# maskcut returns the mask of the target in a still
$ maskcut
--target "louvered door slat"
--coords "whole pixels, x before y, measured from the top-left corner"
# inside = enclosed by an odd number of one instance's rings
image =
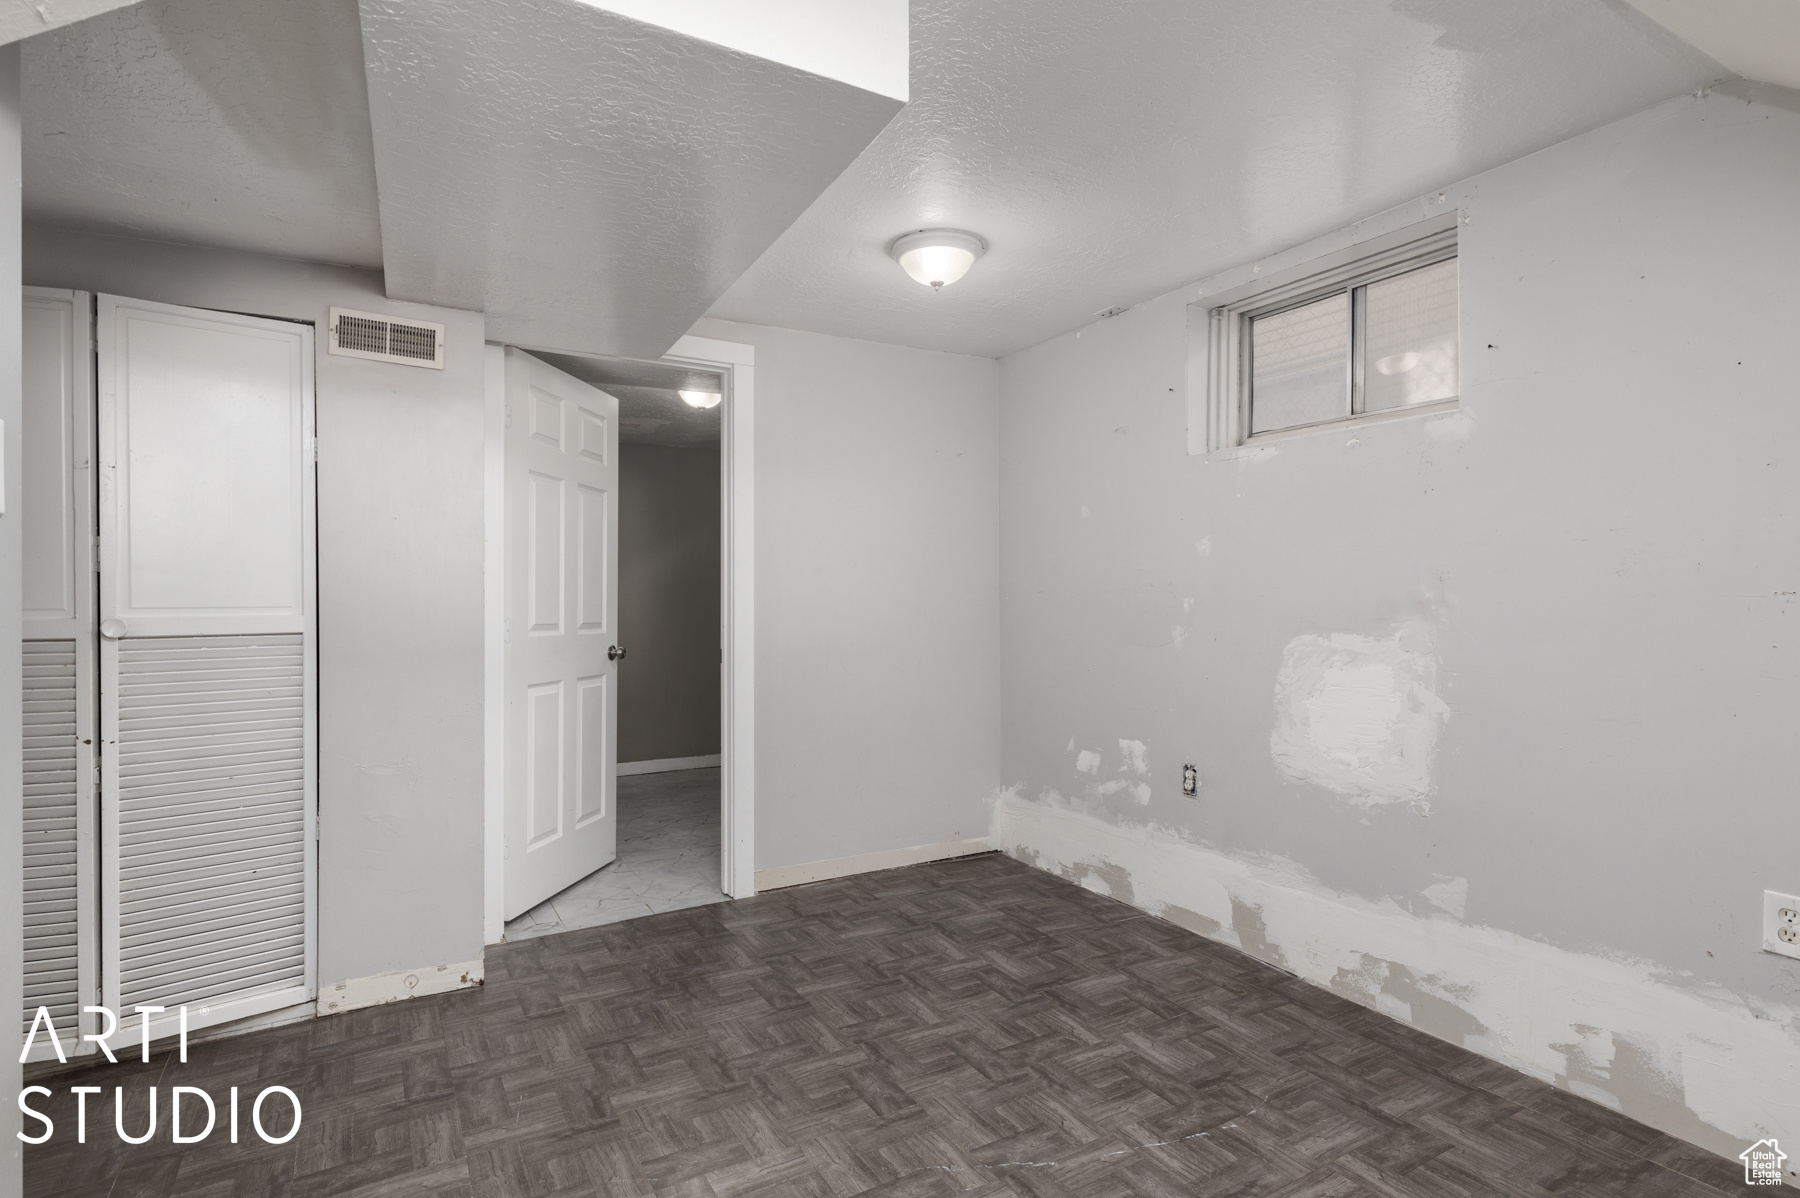
[[[134,637],[118,644],[117,836],[119,995],[122,1004],[211,1005],[260,988],[306,987],[307,743],[303,636]],[[237,703],[194,704],[195,677],[230,675],[233,690],[212,692],[255,702],[257,719],[247,722]],[[176,735],[143,715],[182,708]]]
[[[77,654],[74,640],[26,640],[23,645],[24,757],[24,1026],[28,1029],[39,1006],[48,1008],[60,1036],[67,1042],[75,1037],[79,991],[79,960],[77,731]]]

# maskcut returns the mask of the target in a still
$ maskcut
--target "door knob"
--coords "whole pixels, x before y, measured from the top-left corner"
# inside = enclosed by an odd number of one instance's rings
[[[116,618],[109,618],[101,622],[99,629],[100,635],[109,640],[116,640],[126,636],[127,626],[123,621]]]
[[[626,656],[626,649],[617,645],[610,645],[607,654],[609,660],[616,661],[622,659]]]

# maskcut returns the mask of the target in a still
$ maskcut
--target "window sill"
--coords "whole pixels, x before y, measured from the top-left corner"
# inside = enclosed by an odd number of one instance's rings
[[[1460,397],[1359,415],[1343,419],[1261,433],[1248,438],[1239,445],[1222,451],[1222,455],[1228,455],[1235,450],[1252,449],[1267,444],[1313,435],[1380,424],[1402,419],[1454,412],[1460,407]]]

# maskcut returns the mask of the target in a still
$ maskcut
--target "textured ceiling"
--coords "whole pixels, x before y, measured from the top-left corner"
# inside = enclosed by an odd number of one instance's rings
[[[0,0],[0,44],[5,44],[44,33],[55,28],[133,3],[138,0],[50,0]]]
[[[712,307],[711,316],[998,357],[1083,324],[1105,309],[1136,302],[1331,229],[1722,77],[1717,64],[1616,0],[1140,0],[1131,4],[1059,0],[915,0],[911,102],[866,152]],[[992,246],[964,280],[935,294],[908,279],[883,250],[896,233],[931,224],[972,228]]]
[[[622,442],[658,445],[681,448],[708,448],[720,445],[722,423],[720,406],[702,411],[691,407],[681,400],[677,392],[658,388],[616,386],[608,389],[620,400],[620,434]]]
[[[1182,284],[1314,235],[1713,80],[1726,71],[1619,0],[1134,0],[918,0],[912,10],[912,102],[856,157],[894,102],[571,0],[366,0],[384,187],[379,215],[357,0],[147,0],[24,42],[26,215],[36,222],[386,268],[395,295],[490,311],[492,335],[519,343],[655,358],[704,309],[734,319],[997,357]],[[883,252],[892,235],[929,223],[972,227],[993,245],[967,278],[937,295],[912,283]],[[1800,0],[1636,0],[1670,21],[1708,12],[1785,13]],[[1745,21],[1694,25],[1742,55],[1775,44]]]
[[[370,267],[381,265],[373,162],[355,0],[149,0],[25,41],[22,51],[24,113],[23,200],[27,219],[50,224]]]
[[[493,339],[644,358],[659,357],[841,172],[901,107],[898,100],[567,0],[360,0],[387,286],[390,297],[485,311]]]
[[[552,366],[604,390],[618,399],[620,407],[620,435],[623,442],[690,448],[716,446],[720,443],[723,406],[702,410],[687,405],[678,394],[684,388],[722,393],[723,381],[720,374],[667,363],[600,358],[536,351],[535,355]]]

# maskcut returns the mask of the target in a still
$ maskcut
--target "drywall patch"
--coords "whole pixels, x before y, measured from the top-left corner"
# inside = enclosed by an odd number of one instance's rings
[[[1111,779],[1095,784],[1090,784],[1087,793],[1091,797],[1105,800],[1126,791],[1141,806],[1148,804],[1152,796],[1152,789],[1146,781],[1133,781],[1128,777]],[[1120,739],[1118,743],[1122,760],[1116,773],[1148,776],[1147,747],[1142,741]],[[1076,770],[1098,777],[1103,761],[1100,751],[1083,750],[1077,755]],[[1070,750],[1075,745],[1071,739]]]
[[[1271,941],[1261,908],[1233,896],[1231,900],[1231,923],[1237,938],[1238,946],[1250,954],[1279,967],[1286,968],[1286,963],[1280,947]]]
[[[1326,788],[1365,808],[1405,802],[1427,810],[1438,731],[1450,712],[1436,693],[1437,656],[1430,627],[1411,621],[1385,640],[1347,633],[1296,636],[1286,646],[1274,689],[1275,725],[1270,739],[1274,762],[1285,776]]]
[[[1129,904],[1133,904],[1135,895],[1130,873],[1122,866],[1112,863],[1078,863],[1072,866],[1072,879],[1085,888]]]
[[[1440,880],[1420,891],[1421,897],[1434,906],[1460,920],[1465,917],[1468,891],[1468,882],[1466,878],[1441,875],[1433,875]]]
[[[989,843],[1017,859],[1069,878],[1118,869],[1130,880],[1133,906],[1260,955],[1279,953],[1279,963],[1294,974],[1540,1079],[1588,1097],[1730,1159],[1747,1144],[1766,1137],[1800,1140],[1800,1009],[1747,1000],[1719,986],[1672,985],[1669,972],[1651,963],[1576,953],[1501,930],[1410,912],[1393,897],[1374,901],[1331,890],[1294,862],[1273,857],[1227,854],[1167,828],[1119,825],[1076,809],[1050,790],[1040,803],[1005,795],[995,805]]]
[[[1438,975],[1422,977],[1404,965],[1363,954],[1361,964],[1357,969],[1340,968],[1329,983],[1332,990],[1445,1040],[1478,1050],[1479,1041],[1488,1035],[1490,1030],[1462,1006],[1471,996],[1468,987],[1451,985]]]
[[[1216,920],[1175,904],[1165,904],[1159,914],[1164,918],[1188,930],[1209,938],[1218,938],[1223,926]],[[1031,855],[1034,859],[1037,855],[1034,851]]]
[[[1624,1035],[1614,1035],[1613,1054],[1608,1076],[1611,1089],[1620,1096],[1619,1105],[1638,1113],[1637,1117],[1689,1142],[1700,1142],[1708,1130],[1684,1102],[1682,1079],[1685,1071],[1681,1052],[1666,1056],[1652,1046],[1640,1045]]]
[[[1554,1079],[1558,1087],[1616,1110],[1620,1108],[1622,1102],[1609,1090],[1611,1066],[1616,1051],[1611,1031],[1589,1024],[1574,1024],[1575,1039],[1551,1045],[1564,1054],[1565,1067]]]

